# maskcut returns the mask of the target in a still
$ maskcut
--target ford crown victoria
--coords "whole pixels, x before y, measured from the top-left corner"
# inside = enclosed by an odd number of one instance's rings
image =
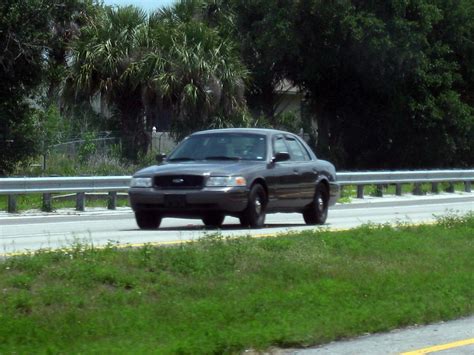
[[[247,227],[258,228],[263,226],[266,214],[278,212],[301,212],[306,224],[324,224],[328,214],[328,207],[335,203],[339,194],[335,167],[327,161],[318,159],[306,143],[298,136],[288,132],[266,129],[234,128],[236,129],[220,129],[197,132],[184,139],[160,164],[143,169],[134,174],[129,191],[129,196],[138,226],[142,229],[157,229],[164,217],[201,218],[205,225],[218,227],[223,223],[225,216],[233,216],[239,218],[242,225]]]

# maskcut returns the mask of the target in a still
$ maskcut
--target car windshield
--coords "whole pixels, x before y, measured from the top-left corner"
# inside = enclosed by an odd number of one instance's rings
[[[200,134],[191,136],[182,142],[169,156],[168,161],[217,160],[223,160],[227,161],[232,160],[265,160],[266,156],[266,139],[265,135],[240,133],[220,133],[218,134]]]

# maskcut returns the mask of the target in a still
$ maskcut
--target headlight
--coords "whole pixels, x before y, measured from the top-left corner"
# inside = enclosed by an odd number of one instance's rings
[[[206,183],[207,188],[208,187],[227,187],[242,186],[246,186],[246,180],[244,177],[236,176],[238,177],[228,176],[215,176],[213,177],[209,177]]]
[[[152,186],[152,179],[148,177],[149,178],[132,178],[131,181],[131,187],[143,187],[143,188]]]

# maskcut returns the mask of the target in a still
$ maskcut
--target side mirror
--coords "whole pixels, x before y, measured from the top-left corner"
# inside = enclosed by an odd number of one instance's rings
[[[274,163],[279,162],[286,161],[290,160],[290,154],[287,152],[277,152],[273,158],[272,157],[272,162]]]
[[[166,158],[166,154],[162,153],[158,153],[160,154],[157,154],[155,158],[158,163],[162,163]]]

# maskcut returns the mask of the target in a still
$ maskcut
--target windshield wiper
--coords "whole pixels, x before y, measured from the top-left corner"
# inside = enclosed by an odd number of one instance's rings
[[[166,159],[169,161],[191,161],[195,160],[194,158],[186,157],[176,157],[178,158],[174,158]]]
[[[206,160],[241,160],[241,158],[236,156],[209,156],[204,158]]]

